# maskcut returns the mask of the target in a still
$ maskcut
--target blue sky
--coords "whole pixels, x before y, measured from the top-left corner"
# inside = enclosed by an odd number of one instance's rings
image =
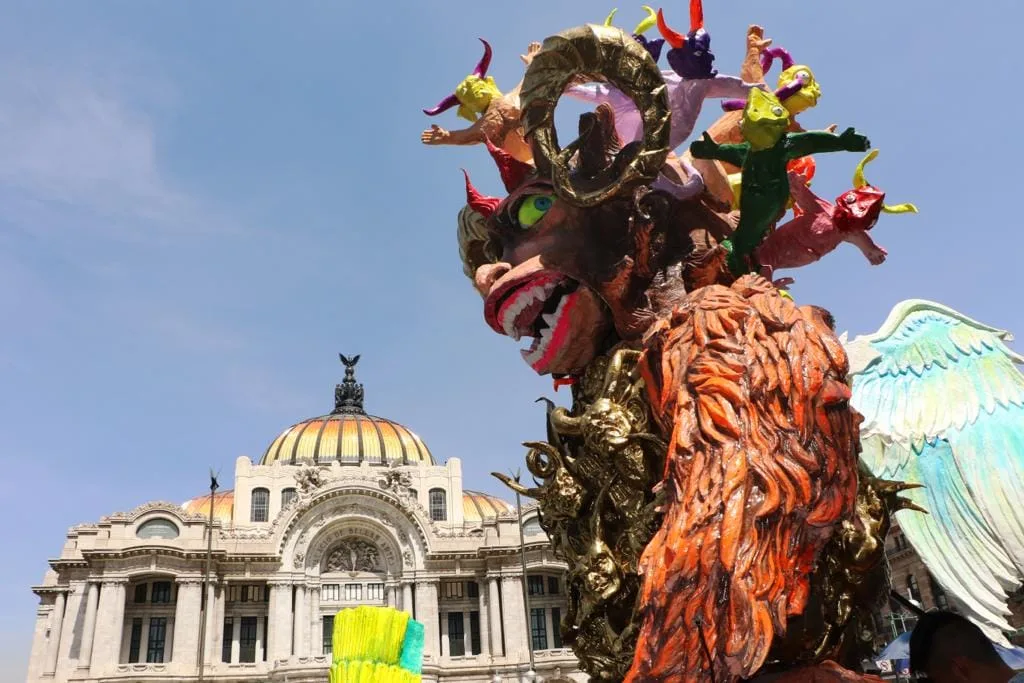
[[[259,2],[141,3],[113,0],[103,3],[5,2],[0,32],[0,316],[7,324],[0,338],[0,512],[3,556],[0,585],[0,682],[23,681],[36,604],[28,586],[38,582],[70,526],[151,500],[181,501],[203,491],[211,464],[228,476],[237,455],[258,458],[280,429],[328,410],[341,371],[336,352],[360,353],[369,411],[398,420],[421,434],[439,460],[462,457],[467,486],[500,493],[487,472],[520,465],[521,441],[543,434],[542,409],[532,401],[551,387],[522,364],[516,344],[486,328],[479,299],[462,274],[455,243],[455,217],[464,197],[459,167],[467,167],[482,190],[498,194],[499,180],[483,148],[423,148],[417,136],[430,122],[420,111],[449,92],[479,59],[479,35],[494,45],[493,75],[507,90],[522,76],[518,57],[529,41],[584,22],[602,20],[610,8],[594,2],[436,3]],[[885,216],[873,235],[891,254],[885,265],[873,268],[850,246],[815,266],[796,272],[795,297],[832,309],[842,330],[875,331],[896,301],[913,296],[935,299],[991,324],[1024,332],[1024,314],[1018,302],[1021,238],[1005,221],[1017,222],[1020,101],[1011,54],[1018,51],[1020,9],[1009,0],[937,5],[923,0],[831,2],[704,0],[720,69],[734,73],[742,56],[746,24],[755,22],[814,69],[825,90],[821,105],[800,119],[808,127],[856,125],[882,152],[867,176],[896,202],[914,201],[920,216]],[[855,155],[820,156],[815,188],[830,199],[849,186]],[[619,21],[631,29],[641,12],[620,4]],[[685,3],[664,7],[671,20],[685,26]],[[437,122],[460,126],[451,111]]]

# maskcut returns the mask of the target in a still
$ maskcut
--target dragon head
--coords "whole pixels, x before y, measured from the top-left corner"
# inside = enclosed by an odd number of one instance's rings
[[[766,92],[760,89],[754,88],[749,93],[740,126],[744,139],[750,144],[753,149],[765,149],[774,146],[786,131],[790,124],[790,117],[789,113],[774,94]]]
[[[701,0],[690,0],[690,31],[684,36],[669,27],[664,18],[663,11],[659,9],[657,15],[657,24],[659,31],[670,47],[666,55],[669,65],[676,74],[685,79],[711,79],[718,73],[713,68],[715,57],[711,51],[711,37],[704,27],[703,9]]]
[[[872,150],[860,162],[856,168],[853,179],[853,188],[839,196],[835,201],[834,222],[841,231],[870,230],[876,224],[881,212],[894,213],[917,213],[917,207],[912,204],[886,205],[884,201],[886,195],[882,190],[868,183],[864,173],[865,166],[878,156],[879,150]]]

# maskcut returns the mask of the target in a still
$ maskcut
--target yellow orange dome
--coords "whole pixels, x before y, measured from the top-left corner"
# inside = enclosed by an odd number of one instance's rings
[[[233,509],[234,495],[232,490],[214,493],[214,518],[223,522],[231,522],[233,515]],[[210,493],[185,501],[181,506],[186,513],[199,515],[207,517],[210,511]]]
[[[468,490],[464,490],[463,497],[463,511],[464,521],[472,523],[494,518],[501,514],[515,513],[515,506],[499,498],[480,492]]]
[[[344,382],[335,387],[335,409],[329,414],[305,420],[286,429],[273,441],[261,458],[260,465],[267,465],[277,462],[288,464],[328,463],[335,461],[349,465],[357,465],[363,462],[378,465],[435,464],[426,446],[417,435],[402,425],[390,420],[366,414],[363,405],[363,386],[355,381],[354,367],[360,356],[349,358],[342,355],[341,359],[346,368]]]

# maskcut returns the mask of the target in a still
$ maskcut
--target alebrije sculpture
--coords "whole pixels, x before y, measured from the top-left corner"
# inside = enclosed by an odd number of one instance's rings
[[[879,331],[844,343],[850,358],[853,407],[863,415],[861,430],[862,460],[875,475],[897,477],[917,487],[907,497],[929,515],[910,510],[898,513],[900,528],[957,610],[979,625],[993,642],[1008,646],[1004,632],[1012,631],[1007,603],[1024,578],[1024,423],[1024,358],[1006,345],[1013,337],[1007,332],[979,322],[943,305],[923,300],[907,300],[896,305]]]
[[[783,70],[778,79],[775,95],[791,115],[794,125],[797,115],[817,105],[821,95],[821,89],[809,66],[795,64],[789,52],[782,47],[769,47],[762,52],[761,63],[763,74],[767,72],[776,57],[782,62]],[[745,105],[745,100],[724,100],[721,107],[726,111],[741,111]]]
[[[633,39],[642,44],[657,64],[659,60],[664,43],[664,39],[648,39],[644,34],[646,31],[655,26],[657,14],[653,8],[644,4],[642,8],[648,15],[638,23],[632,34]],[[618,9],[613,9],[608,15],[604,22],[605,26],[611,27],[613,19]]]
[[[705,132],[703,139],[693,142],[690,149],[693,157],[726,161],[742,168],[742,176],[739,225],[729,240],[721,245],[729,252],[727,264],[734,275],[759,271],[759,266],[751,257],[773,224],[781,218],[790,195],[787,165],[792,160],[815,153],[843,151],[868,151],[869,141],[850,128],[838,135],[828,132],[785,133],[790,123],[790,115],[773,94],[756,89],[750,91],[741,126],[745,142],[738,144],[718,144]]]
[[[666,159],[668,105],[659,71],[644,49],[621,30],[590,24],[549,37],[527,71],[523,87],[524,133],[533,142],[536,172],[523,174],[502,198],[486,198],[467,185],[467,206],[459,214],[459,242],[465,270],[483,299],[484,320],[499,334],[531,340],[521,354],[535,372],[571,382],[572,408],[549,406],[547,441],[528,443],[527,465],[538,483],[534,489],[506,479],[509,485],[536,499],[555,553],[569,565],[566,609],[561,632],[594,680],[735,683],[764,673],[779,674],[778,681],[867,680],[826,661],[858,662],[859,607],[872,604],[885,579],[884,545],[892,486],[864,474],[857,465],[857,420],[848,403],[847,362],[827,311],[798,305],[757,273],[735,278],[698,258],[691,234],[705,223],[704,204],[649,190]],[[633,99],[644,120],[644,140],[619,148],[612,109],[604,104],[580,117],[578,139],[561,147],[554,132],[554,110],[567,84],[582,79],[610,83]],[[814,133],[785,142],[784,148],[863,147],[867,142],[852,132],[842,136]],[[780,154],[777,168],[786,198],[786,154]],[[750,177],[776,179],[773,168],[752,168]],[[752,146],[763,145],[766,137],[751,129]],[[721,266],[723,250],[707,252]]]
[[[787,163],[787,171],[791,176],[795,175],[809,187],[816,172],[816,162],[812,156],[805,156]],[[741,192],[742,173],[736,172],[728,176],[729,184],[732,189],[734,199],[732,204],[733,208],[738,209]],[[798,217],[802,212],[799,206],[794,205],[792,198],[787,204],[787,208],[792,208]]]
[[[502,94],[492,77],[487,75],[492,56],[491,45],[481,37],[484,48],[484,54],[471,74],[461,81],[453,92],[432,108],[423,110],[429,116],[436,116],[456,106],[458,116],[472,122],[471,126],[464,129],[449,131],[435,124],[421,134],[421,142],[428,145],[466,145],[483,144],[487,139],[520,161],[529,162],[533,159],[530,147],[524,139],[520,119],[519,96],[521,83],[507,94]],[[540,48],[539,44],[531,44],[526,55],[520,57],[527,65],[533,53]]]
[[[710,35],[705,28],[701,0],[690,0],[690,32],[684,36],[671,29],[665,21],[663,12],[660,8],[656,15],[656,25],[670,48],[665,55],[671,68],[661,73],[667,87],[671,114],[669,146],[672,151],[683,144],[692,133],[705,99],[746,97],[749,90],[755,86],[736,77],[718,74],[713,68],[714,56],[710,49]],[[565,93],[575,99],[593,103],[610,103],[615,113],[616,129],[623,144],[641,139],[643,133],[638,109],[620,90],[603,83],[574,84]]]
[[[332,638],[332,663],[329,673],[329,683],[421,683],[424,639],[424,625],[410,618],[409,613],[389,607],[360,606],[341,610],[335,617]]]
[[[800,267],[813,263],[832,251],[842,242],[847,242],[857,247],[872,265],[880,265],[888,254],[883,248],[874,243],[868,233],[876,224],[882,212],[893,213],[916,213],[917,209],[913,204],[885,205],[885,192],[867,183],[864,174],[864,167],[878,156],[878,150],[872,150],[856,167],[852,189],[840,195],[833,204],[820,198],[811,191],[802,178],[791,172],[789,177],[791,193],[797,207],[802,208],[802,214],[771,232],[756,250],[756,259],[762,266],[762,274],[770,279],[774,270]]]

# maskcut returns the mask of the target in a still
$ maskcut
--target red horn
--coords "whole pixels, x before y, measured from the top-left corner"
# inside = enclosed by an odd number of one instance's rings
[[[486,218],[491,217],[502,200],[498,198],[485,196],[480,193],[472,184],[467,171],[463,169],[465,180],[467,200],[467,204],[475,211],[479,213]]]
[[[704,27],[704,22],[702,0],[690,0],[690,29],[692,33]]]
[[[484,44],[484,54],[471,75],[481,78],[485,78],[491,61],[492,53],[492,49],[488,42],[482,38],[478,38]]]
[[[534,172],[534,167],[518,160],[502,149],[495,146],[489,139],[485,139],[487,148],[498,167],[502,179],[506,189],[510,193],[520,186],[527,177]]]
[[[685,43],[685,37],[670,28],[664,20],[663,11],[659,8],[657,15],[657,23],[658,29],[662,36],[673,48],[678,49],[683,47]]]

